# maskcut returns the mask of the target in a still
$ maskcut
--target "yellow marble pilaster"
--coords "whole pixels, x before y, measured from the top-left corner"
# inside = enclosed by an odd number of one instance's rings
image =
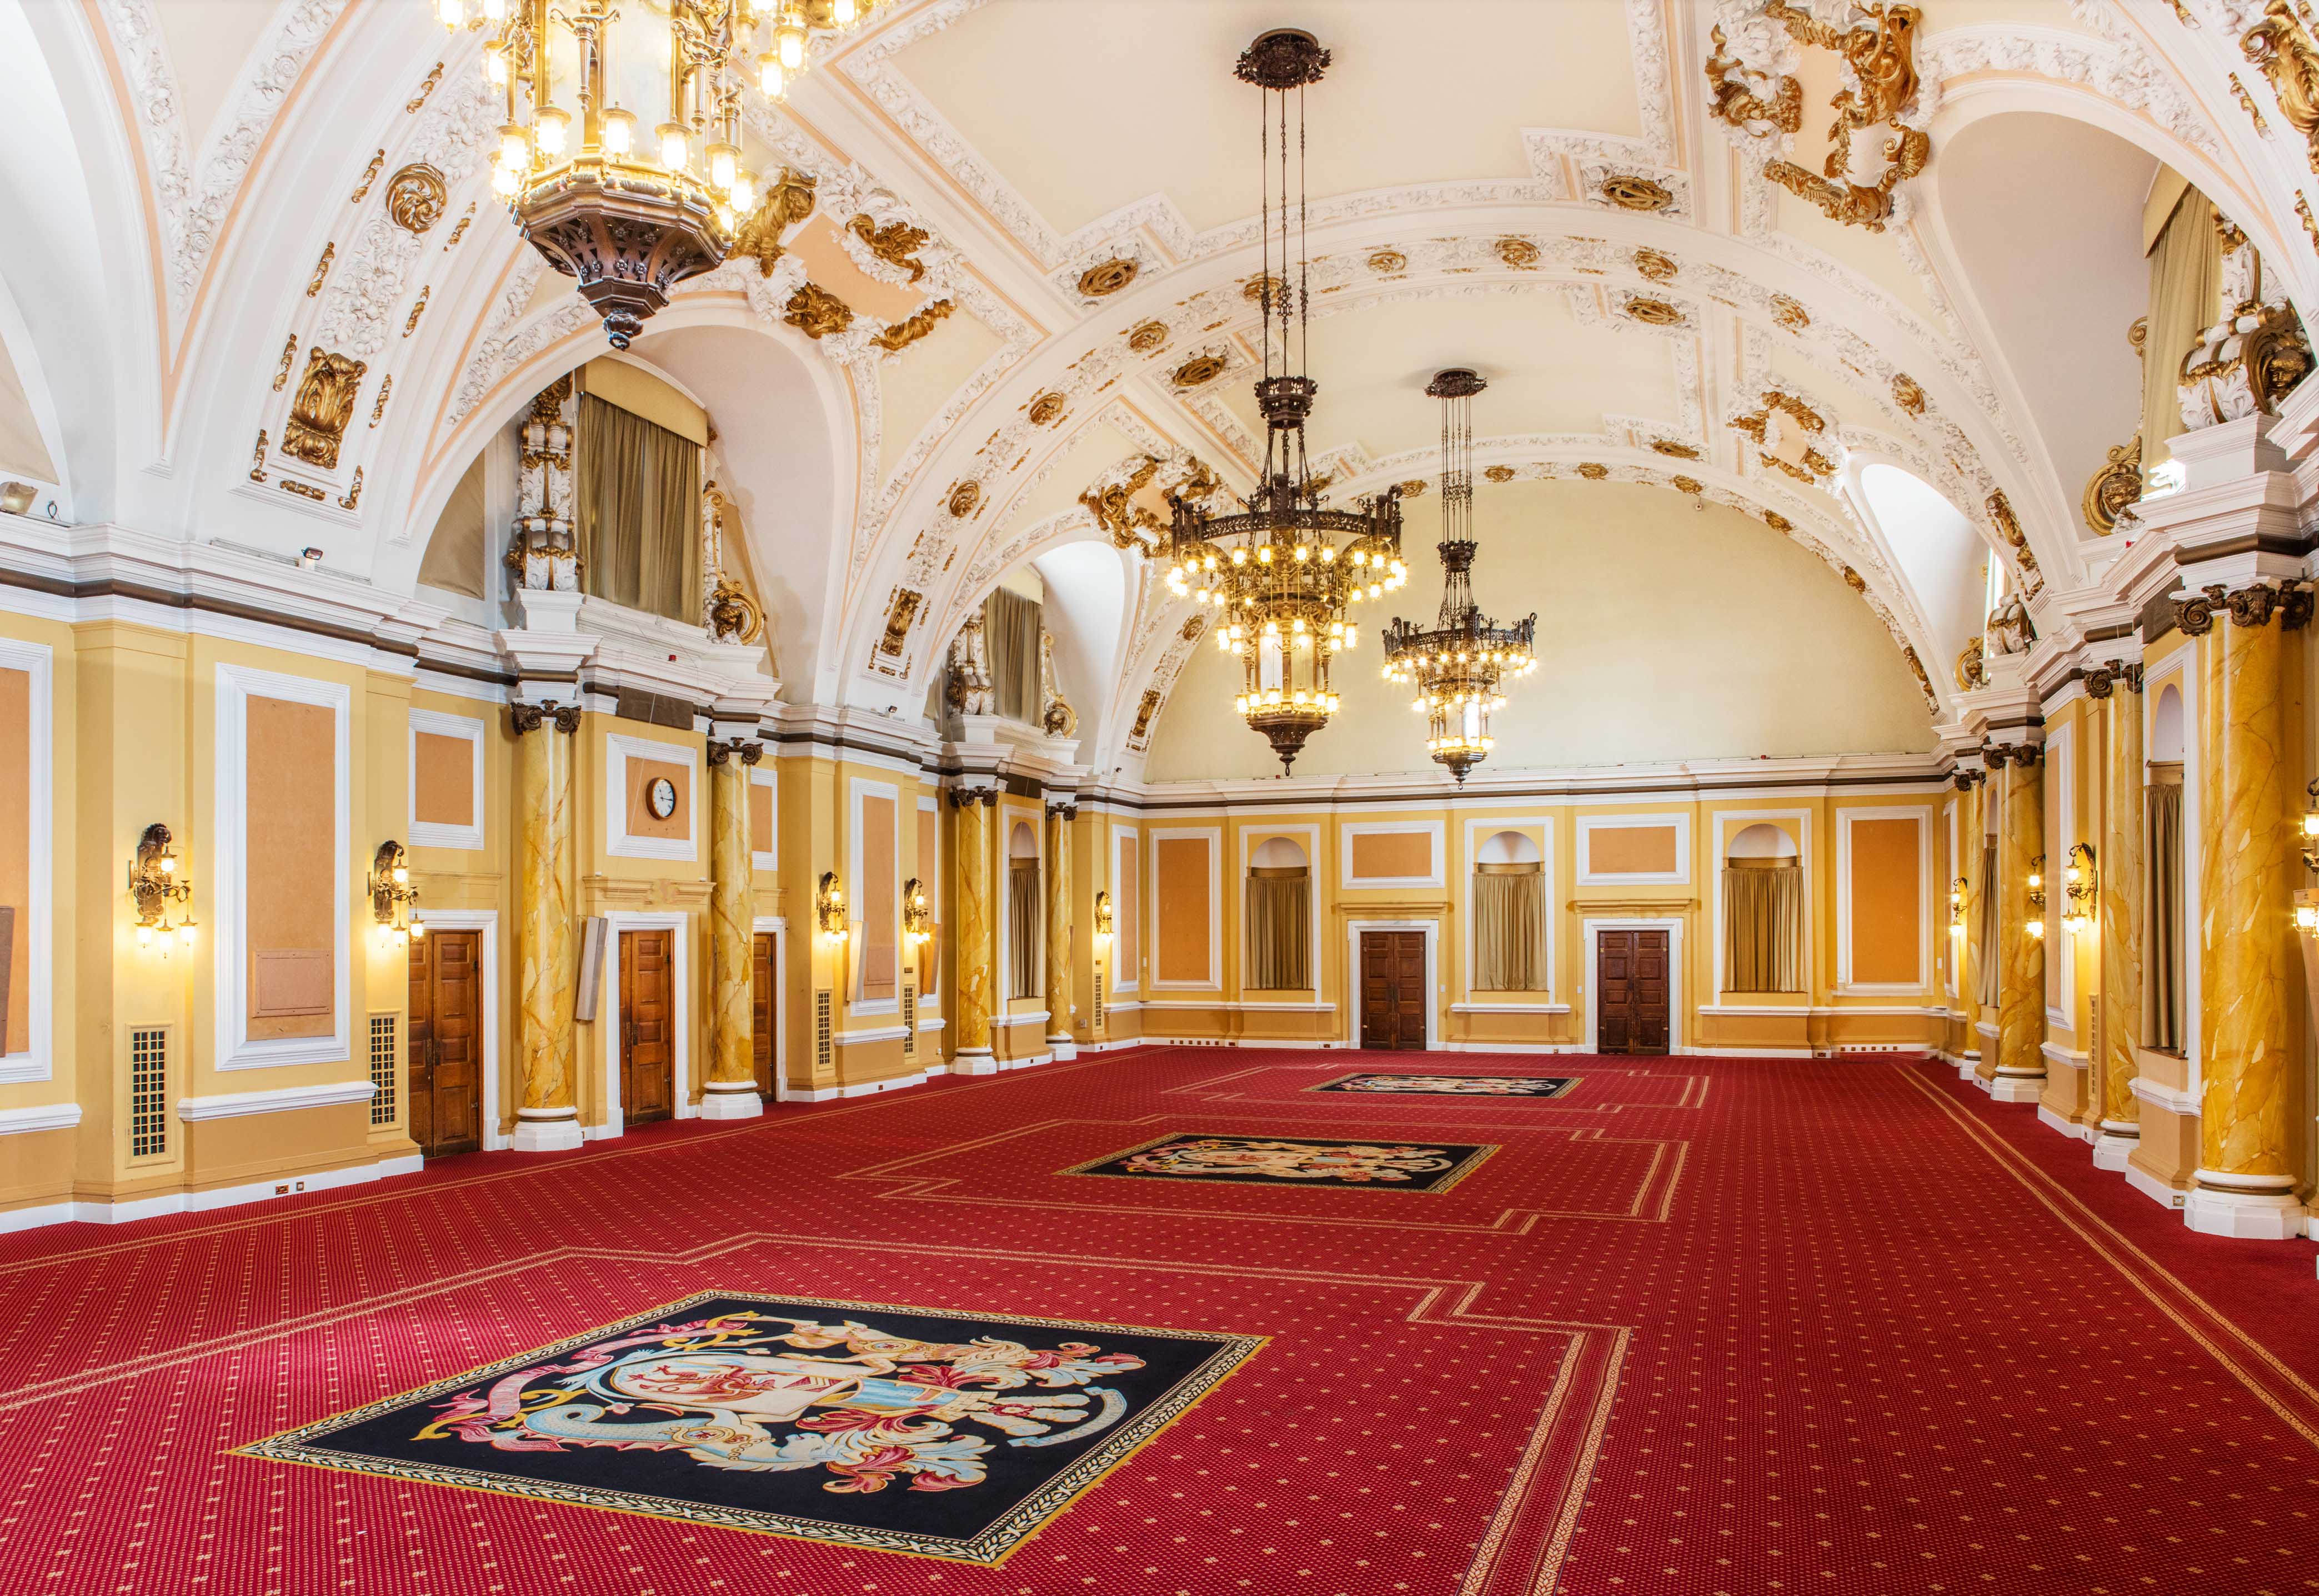
[[[1998,864],[1999,1038],[1996,1060],[1982,1062],[1993,1095],[2008,1102],[2036,1099],[2044,1076],[2045,950],[2044,939],[2027,930],[2031,915],[2029,878],[2036,859],[2044,852],[2042,750],[2031,745],[2012,750],[2002,771],[1991,771],[1990,783],[2004,782]],[[2057,877],[2049,861],[2045,870],[2049,906]]]
[[[518,1150],[555,1150],[582,1144],[573,1079],[575,970],[572,897],[573,849],[573,745],[581,716],[577,707],[545,708],[518,704],[511,710],[519,741],[516,761],[519,798],[517,942],[519,1007],[516,1042],[519,1104],[514,1145]]]
[[[1045,974],[1044,995],[1049,1014],[1046,1041],[1051,1048],[1070,1049],[1074,1041],[1071,1029],[1072,987],[1071,959],[1073,948],[1072,902],[1071,825],[1077,808],[1051,806],[1046,812]]]
[[[968,1073],[994,1069],[992,1041],[994,953],[991,864],[996,790],[952,792],[955,817],[956,917],[955,947],[956,1067]]]
[[[2143,1004],[2144,790],[2143,714],[2139,667],[2098,669],[2087,685],[2099,707],[2105,753],[2101,780],[2102,835],[2096,864],[2099,888],[2100,978],[2096,1031],[2095,1092],[2099,1133],[2095,1157],[2099,1167],[2121,1168],[2139,1132],[2139,1102],[2131,1090],[2136,1073]]]
[[[1982,1050],[1979,1027],[1983,1014],[1980,999],[1981,962],[1986,954],[1981,944],[1981,869],[1984,834],[1985,771],[1973,771],[1959,789],[1957,822],[1958,856],[1954,862],[1954,875],[1964,880],[1962,930],[1953,933],[1958,973],[1958,1007],[1964,1034],[1963,1048],[1978,1066]]]
[[[751,1118],[763,1111],[754,1078],[752,949],[753,924],[753,870],[750,819],[751,770],[762,755],[762,744],[738,740],[708,744],[711,824],[710,962],[711,968],[708,1064],[704,1081],[702,1116],[718,1119]]]

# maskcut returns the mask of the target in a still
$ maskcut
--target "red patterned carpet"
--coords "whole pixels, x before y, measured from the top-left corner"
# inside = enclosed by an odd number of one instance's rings
[[[668,1125],[555,1158],[463,1157],[405,1179],[253,1209],[0,1237],[0,1591],[14,1594],[547,1592],[1183,1596],[1236,1591],[1446,1596],[1728,1592],[2285,1592],[2319,1590],[2319,1303],[2311,1247],[2199,1239],[2053,1133],[1924,1062],[1267,1053],[1153,1049],[853,1102],[785,1107],[742,1126]],[[993,1566],[239,1456],[237,1447],[713,1290],[1270,1338]],[[1439,1191],[1311,1180],[1258,1185],[1064,1173],[1175,1134],[1494,1148]],[[1531,1101],[1306,1092],[1359,1069],[1580,1078],[1567,1096]],[[879,1510],[971,1502],[971,1492],[893,1484]]]

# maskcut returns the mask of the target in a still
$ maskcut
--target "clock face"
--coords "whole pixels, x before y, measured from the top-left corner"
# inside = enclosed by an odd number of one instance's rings
[[[645,795],[647,808],[653,818],[665,821],[673,814],[677,805],[677,793],[672,780],[663,777],[653,779],[647,785]]]

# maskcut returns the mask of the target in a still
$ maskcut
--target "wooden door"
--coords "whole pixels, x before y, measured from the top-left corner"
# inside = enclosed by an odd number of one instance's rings
[[[1603,1053],[1665,1055],[1668,1050],[1671,1005],[1669,933],[1662,929],[1603,930],[1598,932],[1596,985],[1597,1050]]]
[[[775,1026],[778,1016],[775,952],[776,938],[772,933],[760,933],[753,937],[752,969],[753,988],[753,1015],[752,1041],[755,1082],[762,1098],[768,1100],[774,1098]]]
[[[1423,932],[1364,932],[1360,938],[1361,1045],[1364,1049],[1417,1050],[1426,1047],[1428,1000]]]
[[[633,1125],[672,1118],[674,1109],[673,1052],[672,933],[664,930],[625,932],[620,938],[619,973],[621,1087],[624,1123]]]
[[[408,1126],[423,1156],[431,1158],[480,1150],[482,1104],[480,931],[436,930],[409,941]]]

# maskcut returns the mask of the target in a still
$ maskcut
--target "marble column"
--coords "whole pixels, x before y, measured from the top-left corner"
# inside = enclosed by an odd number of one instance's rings
[[[2296,816],[2289,774],[2288,677],[2302,663],[2284,635],[2309,617],[2310,598],[2260,585],[2231,593],[2220,603],[2184,603],[2182,627],[2206,655],[2200,719],[2202,900],[2199,908],[2200,1163],[2184,1215],[2194,1231],[2247,1238],[2278,1239],[2300,1235],[2304,1219],[2289,1145],[2289,1105],[2302,1050],[2293,1009],[2299,960],[2292,918],[2292,892],[2297,883]]]
[[[722,743],[713,739],[707,744],[711,802],[710,987],[709,1049],[700,1110],[705,1119],[741,1119],[762,1114],[754,1072],[753,965],[753,841],[750,834],[750,789],[753,770],[762,757],[762,744],[739,738]]]
[[[517,945],[519,1007],[515,1038],[520,1096],[513,1146],[521,1152],[577,1149],[582,1141],[575,1095],[575,971],[572,893],[573,854],[573,744],[582,714],[577,705],[511,705],[511,723],[519,739],[516,762],[519,798]]]
[[[2035,1101],[2041,1096],[2044,1076],[2045,948],[2043,936],[2031,933],[2030,875],[2044,852],[2042,749],[2031,744],[2007,751],[2002,771],[1991,769],[1990,784],[2003,783],[1998,861],[1999,1038],[1995,1060],[1984,1057],[1980,1073],[1994,1096],[2002,1101]],[[2045,870],[2048,893],[2056,889],[2050,863]]]
[[[2094,1092],[2099,1133],[2092,1153],[2097,1168],[2122,1170],[2139,1137],[2139,1101],[2130,1089],[2136,1075],[2143,1001],[2143,922],[2144,754],[2141,666],[2131,664],[2098,667],[2086,677],[2086,690],[2098,708],[2105,753],[2101,780],[2102,835],[2098,861],[2101,972],[2095,1029]]]
[[[1952,935],[1957,970],[1958,1008],[1964,1033],[1959,1069],[1970,1076],[1981,1061],[1982,1050],[1979,1027],[1983,1013],[1980,998],[1981,962],[1988,953],[1981,945],[1981,870],[1985,829],[1984,810],[1985,771],[1968,771],[1958,773],[1957,822],[1958,856],[1954,862],[1954,876],[1963,880],[1961,928]]]
[[[1076,806],[1050,805],[1045,811],[1047,870],[1045,887],[1044,996],[1049,1013],[1046,1043],[1058,1060],[1077,1056],[1071,1023],[1072,998],[1072,897],[1071,825],[1077,816]]]
[[[956,926],[954,934],[956,1046],[952,1067],[961,1074],[988,1073],[996,1069],[992,1041],[994,956],[994,924],[992,901],[992,832],[997,796],[994,789],[952,791],[951,799],[955,813]]]

